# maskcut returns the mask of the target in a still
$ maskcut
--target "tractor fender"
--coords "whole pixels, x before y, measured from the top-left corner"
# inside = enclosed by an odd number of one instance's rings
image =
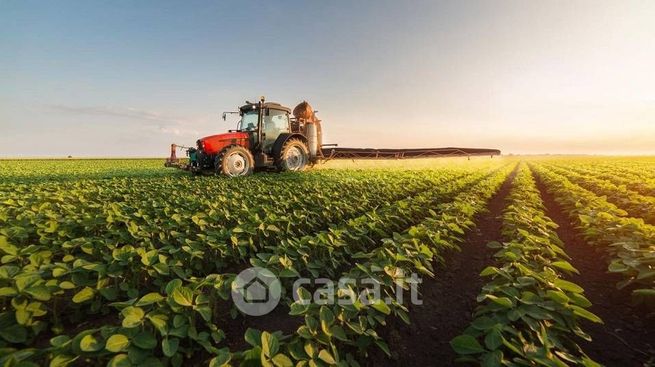
[[[297,133],[284,133],[280,134],[274,143],[271,152],[274,159],[278,159],[281,153],[282,148],[287,141],[294,138],[301,140],[307,145],[307,139],[304,135]]]

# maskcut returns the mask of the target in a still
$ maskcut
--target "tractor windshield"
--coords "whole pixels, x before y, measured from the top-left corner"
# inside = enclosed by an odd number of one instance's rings
[[[243,131],[252,131],[256,130],[258,122],[258,116],[259,118],[258,110],[252,110],[242,114],[242,117],[239,123],[238,130]]]

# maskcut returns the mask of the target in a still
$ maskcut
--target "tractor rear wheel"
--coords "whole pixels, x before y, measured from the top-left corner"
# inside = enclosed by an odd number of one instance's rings
[[[306,144],[301,139],[288,139],[283,146],[280,152],[280,155],[277,159],[276,165],[280,171],[301,171],[305,169],[309,162],[309,150]]]
[[[235,145],[233,145],[226,148],[216,156],[215,165],[216,173],[222,175],[232,177],[252,175],[254,168],[254,159],[250,151],[246,147]]]

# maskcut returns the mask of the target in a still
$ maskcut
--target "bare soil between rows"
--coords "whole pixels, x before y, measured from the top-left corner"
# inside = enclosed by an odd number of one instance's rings
[[[477,215],[475,219],[476,226],[467,232],[460,251],[450,251],[444,255],[444,262],[435,264],[435,279],[424,279],[419,288],[423,305],[410,305],[410,326],[397,318],[390,319],[388,325],[380,331],[381,336],[387,341],[392,355],[388,357],[380,350],[372,349],[367,366],[454,366],[457,355],[450,346],[450,340],[464,331],[469,325],[474,311],[477,305],[476,298],[485,282],[478,274],[492,262],[494,251],[486,246],[488,242],[501,239],[502,212],[506,205],[505,201],[516,173],[516,169],[508,177],[496,194],[491,198],[486,211]]]
[[[567,254],[572,258],[571,263],[581,273],[570,276],[570,280],[584,288],[586,297],[593,303],[589,309],[603,320],[605,324],[597,324],[590,322],[582,322],[582,329],[591,336],[593,342],[580,341],[581,348],[594,360],[607,366],[648,366],[655,365],[655,317],[647,314],[646,310],[631,303],[630,289],[618,290],[615,285],[623,279],[620,275],[607,272],[607,254],[601,249],[595,248],[583,239],[561,207],[547,190],[544,183],[535,175],[539,189],[546,208],[546,214],[558,225],[557,234],[564,243]]]

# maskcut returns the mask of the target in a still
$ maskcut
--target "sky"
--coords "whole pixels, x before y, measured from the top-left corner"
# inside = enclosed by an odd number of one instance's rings
[[[278,1],[56,1],[0,0],[0,157],[31,156],[167,156],[171,142],[192,146],[197,138],[233,129],[236,120],[223,121],[220,114],[261,96],[291,107],[305,99],[311,103],[323,121],[324,142],[350,147],[441,147],[452,146],[497,148],[507,153],[655,154],[655,1]]]

